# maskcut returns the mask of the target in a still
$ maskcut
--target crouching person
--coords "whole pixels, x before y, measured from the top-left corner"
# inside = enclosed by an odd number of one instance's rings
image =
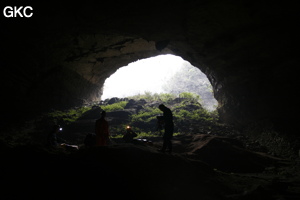
[[[65,143],[66,141],[56,135],[58,134],[62,131],[62,127],[61,129],[60,125],[55,125],[52,130],[48,135],[47,140],[47,147],[50,148],[55,148],[53,149],[59,148],[63,148],[67,150],[78,150],[78,146],[76,145],[70,145]]]
[[[123,137],[123,140],[127,143],[134,143],[134,137],[135,137],[138,135],[134,132],[133,132],[130,126],[128,126],[127,125],[126,132]]]
[[[62,127],[61,129],[60,125],[54,125],[52,130],[51,131],[48,135],[47,140],[47,147],[54,148],[60,147],[59,146],[59,144],[65,142],[64,140],[57,136],[57,134],[58,134],[62,131]]]

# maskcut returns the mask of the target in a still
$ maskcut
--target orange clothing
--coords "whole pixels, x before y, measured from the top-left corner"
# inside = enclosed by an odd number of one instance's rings
[[[109,127],[108,122],[103,118],[101,118],[97,120],[95,125],[96,141],[96,146],[103,146],[108,144],[109,134]]]

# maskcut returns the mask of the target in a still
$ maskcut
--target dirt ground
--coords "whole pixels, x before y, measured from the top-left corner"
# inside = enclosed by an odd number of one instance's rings
[[[287,160],[256,152],[252,152],[244,148],[239,141],[229,138],[204,134],[189,136],[177,136],[173,138],[174,153],[161,153],[156,150],[162,146],[161,138],[148,138],[151,142],[138,142],[134,144],[128,144],[118,140],[114,140],[111,145],[102,147],[86,148],[70,152],[62,149],[50,150],[36,146],[1,147],[1,195],[5,199],[37,198],[41,199],[104,198],[157,199],[235,199],[263,199],[292,200],[300,199],[300,160]]]

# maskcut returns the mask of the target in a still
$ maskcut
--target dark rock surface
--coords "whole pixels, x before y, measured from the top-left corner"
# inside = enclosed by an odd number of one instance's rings
[[[89,110],[83,114],[80,118],[77,119],[79,120],[84,120],[95,119],[99,119],[101,117],[101,113],[102,109],[100,107],[96,107],[94,108],[90,110]]]
[[[1,174],[2,188],[2,198],[7,199],[32,198],[54,199],[77,198],[95,198],[95,195],[100,197],[104,195],[113,198],[148,199],[200,199],[198,198],[215,200],[226,199],[299,199],[299,165],[293,162],[261,156],[265,159],[274,159],[274,164],[264,165],[264,171],[259,173],[253,173],[250,166],[244,173],[229,171],[228,173],[214,169],[213,163],[206,163],[196,157],[188,157],[179,147],[191,139],[187,137],[182,138],[174,138],[175,143],[182,142],[181,145],[175,146],[177,151],[172,154],[160,153],[156,150],[158,144],[154,139],[154,146],[139,144],[128,144],[116,143],[111,146],[83,149],[73,152],[67,152],[62,150],[50,151],[37,146],[19,146],[15,148],[6,147],[1,150],[1,171],[6,172]],[[202,144],[202,148],[210,148],[209,153],[214,152],[219,144]],[[222,155],[222,147],[210,156],[215,159],[220,159]],[[223,167],[230,166],[232,161],[222,163]],[[239,156],[246,156],[245,151],[241,151]],[[196,140],[190,144],[199,145]],[[257,162],[262,161],[256,157]],[[238,160],[233,163],[243,162]],[[225,140],[230,141],[229,139],[223,138]]]
[[[294,107],[297,97],[297,79],[294,66],[298,64],[298,32],[295,25],[298,21],[298,12],[292,4],[282,3],[265,3],[226,1],[165,1],[143,4],[139,2],[123,1],[117,7],[114,3],[100,4],[76,4],[69,5],[60,4],[55,6],[36,4],[34,18],[23,21],[23,19],[14,19],[13,24],[8,18],[1,21],[3,37],[5,41],[2,46],[2,92],[7,97],[3,99],[5,105],[19,105],[14,107],[18,113],[18,118],[34,114],[50,108],[63,108],[79,104],[83,102],[99,99],[101,89],[105,80],[120,67],[136,60],[152,56],[169,53],[180,56],[202,70],[208,77],[212,84],[215,96],[219,103],[219,111],[222,119],[226,122],[241,126],[263,119],[270,119],[273,123],[294,130],[291,122],[296,111]],[[2,121],[9,121],[16,117],[8,114],[12,108],[4,108],[6,116]],[[26,27],[26,32],[19,31]],[[22,98],[22,105],[18,104]]]
[[[280,152],[289,150],[290,145],[294,146],[292,153],[299,153],[300,146],[291,142],[299,140],[299,129],[297,104],[299,93],[298,83],[299,47],[299,8],[291,2],[235,1],[220,0],[202,1],[179,1],[161,0],[146,3],[142,1],[121,1],[116,5],[115,1],[87,3],[80,2],[71,4],[63,3],[56,4],[32,3],[34,10],[33,18],[1,18],[1,76],[0,80],[1,94],[1,133],[5,133],[7,126],[18,130],[26,118],[32,119],[38,114],[54,109],[63,109],[83,104],[100,98],[104,81],[119,68],[139,59],[165,54],[172,54],[180,56],[198,68],[207,75],[213,87],[214,94],[219,104],[218,110],[222,121],[242,129],[244,133]],[[80,164],[81,168],[72,168],[74,163],[71,158],[62,158],[62,162],[70,171],[60,165],[60,157],[54,156],[55,162],[28,162],[42,157],[39,152],[29,152],[30,157],[22,157],[24,151],[16,150],[13,156],[14,162],[6,162],[4,172],[11,168],[13,173],[5,174],[4,179],[8,186],[25,186],[27,193],[32,194],[32,188],[46,188],[44,177],[50,178],[51,182],[62,181],[58,184],[60,192],[65,190],[68,194],[79,189],[79,185],[94,180],[83,178],[80,174],[79,183],[73,175],[90,168],[84,162]],[[259,177],[260,183],[254,178],[249,181],[255,185],[251,188],[244,181],[245,190],[241,189],[229,198],[236,199],[265,199],[274,192],[273,199],[278,199],[278,185],[285,183]],[[194,189],[199,189],[205,198],[211,194],[211,190],[205,191],[205,181],[195,185],[194,172],[185,176],[194,180],[189,186]],[[181,192],[175,185],[171,185],[166,192],[158,196],[185,197],[187,193],[192,200],[194,196],[189,189],[185,194],[173,193],[169,191]],[[156,186],[157,182],[163,183],[172,182],[172,175],[160,172],[165,179],[147,183],[163,189],[163,185]],[[118,186],[123,185],[129,176],[121,176]],[[32,183],[28,182],[35,171],[39,176]],[[65,180],[74,187],[71,192],[66,187]],[[290,189],[300,184],[296,181],[295,185],[288,185]],[[45,165],[54,171],[43,170]],[[103,162],[99,162],[95,166],[103,166]],[[111,172],[103,176],[108,179]],[[201,176],[197,180],[207,180]],[[270,182],[269,186],[260,182]],[[100,174],[95,180],[102,179]],[[130,188],[136,185],[125,185]],[[286,198],[294,199],[292,195]]]
[[[191,157],[197,157],[201,160],[208,163],[212,166],[222,171],[243,173],[250,172],[254,173],[257,172],[262,172],[268,167],[272,166],[281,159],[250,151],[245,149],[241,141],[232,138],[216,136],[204,134],[196,135],[192,138],[192,141],[188,148]]]

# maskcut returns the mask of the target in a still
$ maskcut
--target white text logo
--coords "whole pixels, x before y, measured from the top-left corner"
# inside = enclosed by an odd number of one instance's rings
[[[28,18],[32,17],[33,13],[33,8],[30,6],[25,6],[23,9],[23,6],[17,7],[18,6],[11,7],[13,6],[6,6],[3,10],[3,12],[4,16],[8,18],[15,17],[24,17]]]

